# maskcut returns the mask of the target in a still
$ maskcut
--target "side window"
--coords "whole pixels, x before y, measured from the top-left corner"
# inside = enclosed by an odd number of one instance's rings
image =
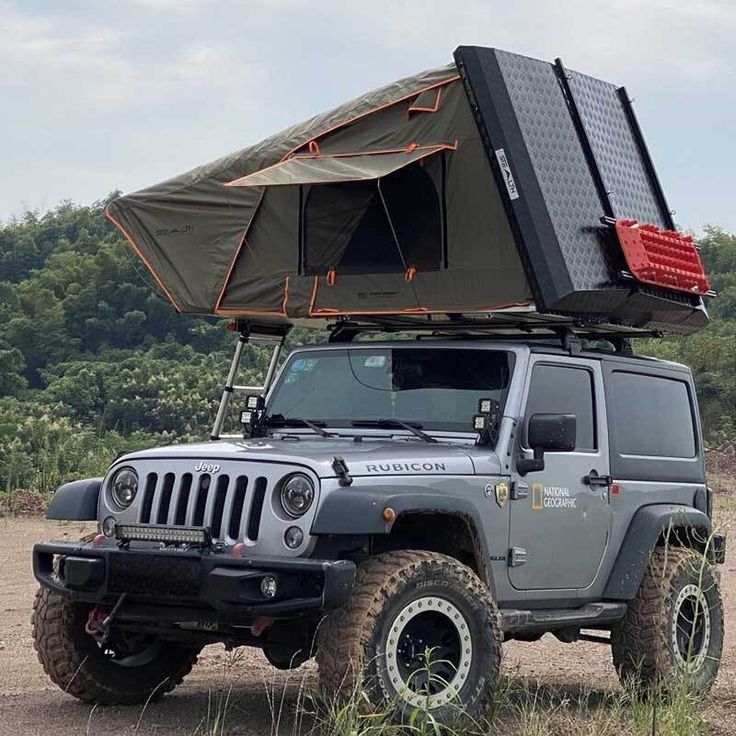
[[[576,451],[591,451],[597,449],[593,377],[591,372],[585,369],[558,365],[536,364],[533,370],[525,414],[524,428],[525,438],[529,419],[532,415],[540,413],[569,413],[576,415]]]
[[[687,384],[681,381],[666,378],[616,371],[612,377],[614,401],[613,419],[618,453],[622,455],[654,456],[659,457],[692,458],[696,453],[695,432],[690,398]]]

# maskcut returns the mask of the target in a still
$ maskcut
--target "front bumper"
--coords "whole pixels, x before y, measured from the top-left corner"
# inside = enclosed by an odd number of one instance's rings
[[[60,541],[35,544],[33,551],[33,568],[35,577],[41,585],[81,601],[100,604],[113,603],[124,593],[127,600],[181,607],[207,608],[245,619],[254,617],[287,618],[310,612],[338,608],[348,601],[355,574],[355,566],[353,562],[271,557],[234,557],[227,553],[161,548],[143,545],[125,549],[113,544],[96,547],[86,543]],[[277,592],[274,598],[265,598],[260,589],[262,579],[268,575],[277,579]]]

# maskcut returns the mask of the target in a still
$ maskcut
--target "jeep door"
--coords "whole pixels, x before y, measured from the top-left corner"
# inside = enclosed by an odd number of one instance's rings
[[[609,475],[608,435],[601,367],[599,361],[540,354],[531,354],[522,399],[522,411],[514,460],[533,455],[527,445],[527,430],[530,417],[535,414],[552,413],[574,414],[576,418],[576,450],[569,452],[545,452],[545,470],[520,476],[514,464],[512,477],[515,484],[510,511],[510,533],[509,578],[513,587],[519,590],[583,589],[594,581],[608,542],[611,520],[609,491],[604,479]]]

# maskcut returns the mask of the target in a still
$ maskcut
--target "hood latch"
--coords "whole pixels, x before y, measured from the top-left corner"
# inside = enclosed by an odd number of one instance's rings
[[[342,486],[349,486],[352,484],[353,480],[346,463],[343,457],[339,456],[335,456],[332,463],[332,466],[339,480],[339,484]]]

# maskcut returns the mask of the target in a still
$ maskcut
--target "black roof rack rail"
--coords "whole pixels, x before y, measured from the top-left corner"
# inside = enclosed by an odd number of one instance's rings
[[[583,341],[608,341],[616,352],[631,353],[630,338],[662,337],[662,333],[657,330],[637,328],[606,323],[593,323],[567,317],[529,313],[495,313],[484,317],[470,317],[463,315],[446,315],[439,318],[429,315],[425,317],[396,315],[388,317],[374,317],[355,319],[343,317],[328,325],[330,343],[348,343],[363,334],[383,334],[414,333],[420,338],[455,338],[511,341],[518,340],[534,342],[559,343],[564,350],[573,353],[581,351]]]
[[[229,331],[240,333],[247,341],[278,342],[283,340],[292,328],[292,324],[288,321],[271,323],[262,321],[254,321],[244,318],[236,317],[229,321],[227,327]]]

